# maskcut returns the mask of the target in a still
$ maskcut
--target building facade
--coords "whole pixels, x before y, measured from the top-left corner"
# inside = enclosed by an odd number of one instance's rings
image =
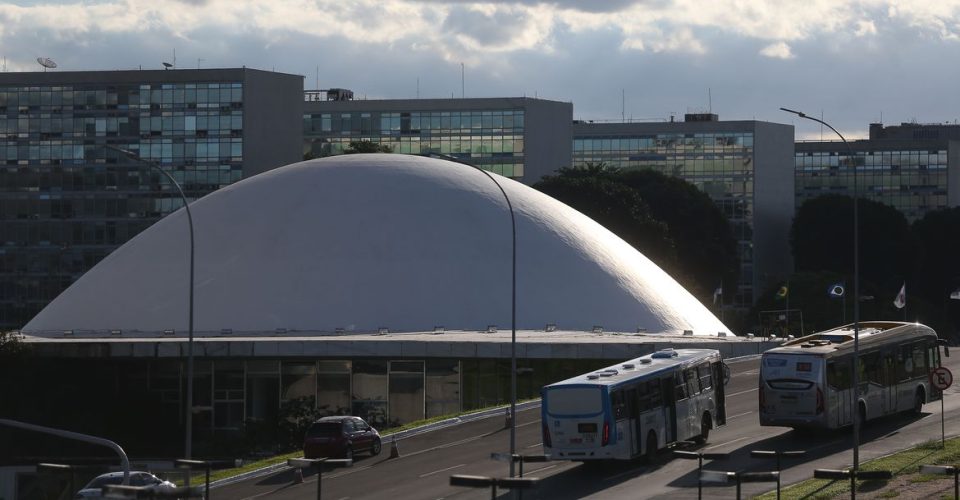
[[[806,201],[825,194],[853,195],[855,186],[860,197],[890,205],[902,212],[909,222],[923,217],[928,211],[960,205],[960,125],[930,125],[905,123],[898,126],[870,125],[870,139],[849,141],[845,144],[841,141],[798,141],[795,148],[796,202],[798,208]]]
[[[300,159],[303,77],[248,69],[216,69],[208,70],[0,73],[0,329],[20,328],[72,282],[116,248],[182,205],[178,192],[148,166],[107,148],[107,144],[128,150],[168,171],[182,186],[188,199],[195,199],[241,179]]]
[[[788,274],[792,268],[788,243],[788,234],[794,211],[793,162],[794,131],[792,126],[758,121],[720,121],[712,114],[687,115],[684,122],[630,123],[575,123],[573,127],[573,166],[602,163],[620,169],[653,169],[668,175],[679,177],[693,184],[710,196],[728,218],[738,241],[739,279],[735,286],[723,286],[730,304],[736,307],[750,307],[757,293]]]
[[[307,91],[303,120],[305,159],[340,154],[354,141],[367,141],[389,147],[392,152],[407,154],[438,154],[454,157],[492,172],[529,184],[570,163],[572,104],[533,98],[481,98],[374,100],[351,100],[338,93],[339,99],[326,100],[324,94]]]

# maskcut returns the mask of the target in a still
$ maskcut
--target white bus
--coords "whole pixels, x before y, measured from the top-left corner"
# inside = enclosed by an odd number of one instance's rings
[[[613,459],[653,458],[657,451],[675,442],[693,439],[704,443],[711,429],[725,424],[724,382],[729,376],[718,351],[705,349],[664,349],[651,354],[546,386],[541,390],[542,400],[541,414],[544,452],[554,459],[583,461]]]
[[[853,424],[852,411],[858,411],[861,422],[903,411],[920,412],[924,403],[940,399],[942,393],[930,385],[929,374],[933,368],[940,366],[939,343],[935,330],[918,323],[888,322],[865,322],[860,324],[859,341],[859,372],[860,392],[857,404],[853,404],[853,374],[854,330],[852,324],[793,340],[762,354],[759,378],[759,417],[761,426],[784,426],[798,428],[839,428]]]

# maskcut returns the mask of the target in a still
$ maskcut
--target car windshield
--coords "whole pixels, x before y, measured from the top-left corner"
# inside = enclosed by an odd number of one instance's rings
[[[316,422],[311,426],[307,432],[307,437],[326,437],[337,436],[341,434],[341,422]]]
[[[97,488],[101,488],[105,485],[117,485],[121,484],[123,479],[122,475],[118,475],[114,476],[101,476],[94,479],[84,488],[86,489]]]

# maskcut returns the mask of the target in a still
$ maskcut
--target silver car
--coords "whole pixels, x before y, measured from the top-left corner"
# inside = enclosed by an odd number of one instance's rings
[[[106,485],[118,485],[122,483],[123,477],[123,472],[112,472],[98,476],[92,480],[74,495],[75,500],[102,498],[102,487]],[[129,476],[129,486],[148,487],[154,488],[160,491],[169,491],[177,488],[174,483],[161,479],[151,473],[139,471],[130,471]]]

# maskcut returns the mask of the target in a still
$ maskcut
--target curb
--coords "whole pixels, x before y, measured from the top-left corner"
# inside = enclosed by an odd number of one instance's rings
[[[503,415],[509,409],[509,405],[503,406],[455,417],[428,424],[423,426],[383,436],[384,441],[391,439],[400,440],[433,431],[446,428],[460,424]],[[245,480],[264,476],[289,469],[285,462],[283,462],[211,482],[209,487],[212,489],[233,484]],[[539,399],[516,404],[517,412],[535,408],[540,406],[541,401]]]

